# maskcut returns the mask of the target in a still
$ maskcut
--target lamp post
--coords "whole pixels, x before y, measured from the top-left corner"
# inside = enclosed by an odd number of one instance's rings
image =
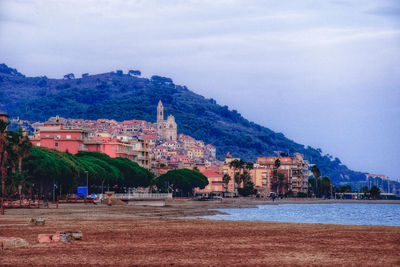
[[[87,178],[87,195],[89,195],[89,191],[88,182],[88,171],[85,171]]]

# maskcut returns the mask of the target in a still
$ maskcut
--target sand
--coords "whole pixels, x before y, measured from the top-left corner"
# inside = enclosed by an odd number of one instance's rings
[[[216,213],[209,207],[253,206],[253,201],[228,201],[221,203],[202,203],[191,201],[172,201],[165,207],[153,207],[90,205],[79,204],[71,205],[60,205],[60,209],[7,210],[7,215],[0,218],[0,236],[11,236],[22,237],[30,243],[30,247],[11,250],[0,251],[0,265],[21,266],[36,266],[45,265],[50,266],[89,265],[127,266],[134,265],[225,265],[247,265],[351,265],[400,266],[400,227],[380,226],[353,226],[287,223],[221,221],[193,218],[185,219],[181,217]],[[83,231],[83,240],[67,243],[38,244],[36,240],[38,234],[66,230]],[[42,216],[47,219],[45,226],[28,226],[27,222],[31,216]]]

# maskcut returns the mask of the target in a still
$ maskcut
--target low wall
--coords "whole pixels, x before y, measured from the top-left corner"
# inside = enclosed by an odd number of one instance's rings
[[[165,200],[129,200],[127,201],[128,205],[141,206],[165,206]]]

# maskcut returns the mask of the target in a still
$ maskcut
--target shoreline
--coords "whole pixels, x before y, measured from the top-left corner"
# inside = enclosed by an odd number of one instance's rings
[[[271,200],[264,200],[241,198],[236,199],[224,199],[221,201],[197,201],[190,199],[175,199],[166,201],[166,206],[139,206],[124,204],[109,206],[101,204],[100,205],[86,204],[60,204],[58,209],[48,209],[44,208],[38,209],[6,209],[6,214],[4,217],[0,216],[0,225],[3,218],[13,218],[18,219],[28,216],[35,217],[60,218],[65,217],[88,218],[106,218],[110,217],[119,218],[179,218],[184,219],[189,217],[194,218],[203,216],[222,215],[227,213],[219,211],[219,209],[230,209],[253,208],[263,205],[309,204],[400,204],[400,200],[326,200],[312,199],[308,200],[286,199],[273,201]]]

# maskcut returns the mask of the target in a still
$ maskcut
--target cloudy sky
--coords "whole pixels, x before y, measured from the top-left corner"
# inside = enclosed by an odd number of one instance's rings
[[[84,72],[97,73],[120,69],[140,69],[146,77],[155,74],[173,78],[175,83],[185,85],[195,92],[237,110],[247,118],[275,130],[300,143],[321,148],[324,152],[338,157],[351,169],[386,174],[395,180],[400,177],[400,1],[394,0],[303,0],[289,1],[279,0],[167,1],[145,0],[127,1],[75,0],[40,1],[0,0],[0,61],[29,76],[45,75],[60,79],[64,74],[72,72],[79,76]]]

